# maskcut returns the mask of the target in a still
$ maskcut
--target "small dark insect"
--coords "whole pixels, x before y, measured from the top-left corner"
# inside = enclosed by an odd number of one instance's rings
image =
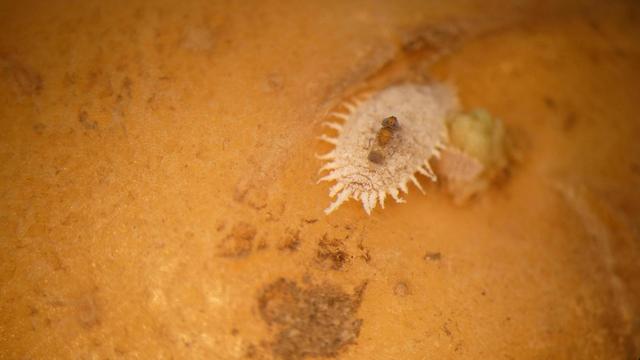
[[[378,132],[376,136],[377,141],[378,145],[382,147],[386,146],[391,140],[393,136],[393,131],[387,128],[383,127]]]
[[[383,119],[382,122],[382,127],[385,128],[392,130],[397,130],[399,127],[399,123],[396,117],[394,116],[390,116],[388,117]]]
[[[384,158],[382,154],[378,151],[374,150],[371,150],[368,155],[368,160],[376,164],[380,164],[383,162]]]
[[[376,134],[376,138],[377,144],[380,148],[384,148],[393,138],[394,134],[396,133],[399,128],[399,124],[398,119],[394,116],[390,116],[383,119],[381,123],[381,127]],[[368,160],[374,163],[379,164],[384,161],[384,157],[380,151],[372,148],[368,156]]]
[[[393,138],[393,134],[398,130],[399,126],[399,122],[395,116],[390,116],[383,119],[381,128],[378,132],[376,138],[379,145],[383,147],[387,145],[391,140]]]

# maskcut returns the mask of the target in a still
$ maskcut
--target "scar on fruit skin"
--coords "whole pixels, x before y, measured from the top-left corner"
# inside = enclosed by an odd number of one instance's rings
[[[456,137],[462,140],[462,144],[453,144],[448,140],[452,118],[455,126],[460,112],[458,99],[453,88],[445,84],[434,83],[428,84],[407,84],[391,86],[365,98],[343,103],[345,111],[337,111],[330,114],[334,120],[326,121],[323,125],[338,132],[336,136],[321,135],[320,139],[334,145],[334,149],[318,157],[326,162],[319,172],[329,172],[318,181],[335,181],[328,194],[335,200],[325,210],[326,215],[331,213],[347,200],[352,198],[361,202],[367,215],[379,204],[383,208],[387,194],[399,203],[403,203],[400,192],[408,193],[408,181],[412,182],[420,191],[425,193],[416,177],[417,172],[436,182],[437,178],[431,166],[432,159],[440,159],[441,152],[445,154],[445,164],[451,165],[451,159],[455,160],[454,166],[438,166],[438,174],[447,181],[457,181],[460,169],[466,171],[472,168],[474,174],[468,174],[464,181],[475,181],[484,171],[482,159],[473,158],[474,153],[468,154],[458,149],[465,149],[465,141],[478,141],[478,137],[487,136],[483,133],[474,134],[475,126],[467,126],[471,135]],[[450,157],[451,152],[460,156]]]

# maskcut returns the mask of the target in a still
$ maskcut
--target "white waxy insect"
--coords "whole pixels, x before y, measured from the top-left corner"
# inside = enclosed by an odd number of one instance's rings
[[[440,84],[419,85],[414,83],[392,86],[375,93],[362,102],[344,104],[349,113],[332,113],[331,115],[344,121],[343,123],[333,122],[325,122],[326,126],[337,131],[337,136],[322,135],[320,139],[336,146],[331,151],[318,157],[328,162],[319,170],[329,172],[318,181],[335,181],[328,194],[335,199],[324,212],[329,214],[350,198],[360,201],[368,215],[379,204],[383,209],[385,199],[388,194],[397,202],[405,202],[400,196],[400,191],[408,193],[407,185],[410,180],[422,191],[421,187],[415,176],[417,172],[428,177],[433,181],[437,180],[428,161],[438,156],[447,139],[446,117],[458,109],[458,102],[455,92],[448,86]],[[383,120],[390,117],[396,117],[399,129],[393,131],[392,137],[381,146],[376,140]]]

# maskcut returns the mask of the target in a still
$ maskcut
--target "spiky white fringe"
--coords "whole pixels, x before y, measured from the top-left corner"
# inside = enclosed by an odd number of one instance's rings
[[[327,121],[322,124],[338,133],[333,137],[323,134],[318,139],[336,146],[333,150],[317,158],[328,161],[321,167],[320,172],[329,172],[317,181],[336,181],[329,191],[329,196],[335,199],[324,211],[327,215],[351,198],[361,202],[366,213],[370,214],[379,203],[383,209],[385,200],[388,195],[398,203],[404,203],[401,193],[408,194],[408,182],[412,183],[423,193],[425,192],[415,175],[417,173],[424,175],[433,181],[437,179],[428,161],[433,157],[439,157],[447,137],[445,122],[446,116],[457,108],[458,101],[451,87],[438,84],[430,85],[413,85],[409,84],[390,87],[379,92],[364,100],[343,104],[348,113],[334,112],[329,115],[345,122]],[[400,134],[382,164],[373,164],[367,158],[368,151],[383,118],[392,115],[397,116],[400,123]]]

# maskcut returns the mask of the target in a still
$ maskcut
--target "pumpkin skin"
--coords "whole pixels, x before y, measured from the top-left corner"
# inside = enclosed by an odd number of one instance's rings
[[[640,290],[638,222],[640,218],[640,168],[637,113],[639,32],[637,2],[541,2],[535,1],[433,2],[399,1],[374,3],[323,1],[249,2],[148,1],[110,2],[91,0],[76,2],[28,0],[0,5],[0,352],[0,358],[305,358],[316,356],[345,359],[500,358],[635,358],[640,347],[637,324]],[[405,81],[424,83],[430,80],[454,83],[464,108],[485,107],[523,138],[523,157],[506,178],[463,206],[456,206],[445,192],[434,190],[424,196],[412,190],[403,205],[390,204],[368,217],[354,201],[346,203],[329,216],[324,216],[329,186],[316,184],[319,161],[313,156],[331,149],[315,141],[328,112],[367,83],[377,88]]]

